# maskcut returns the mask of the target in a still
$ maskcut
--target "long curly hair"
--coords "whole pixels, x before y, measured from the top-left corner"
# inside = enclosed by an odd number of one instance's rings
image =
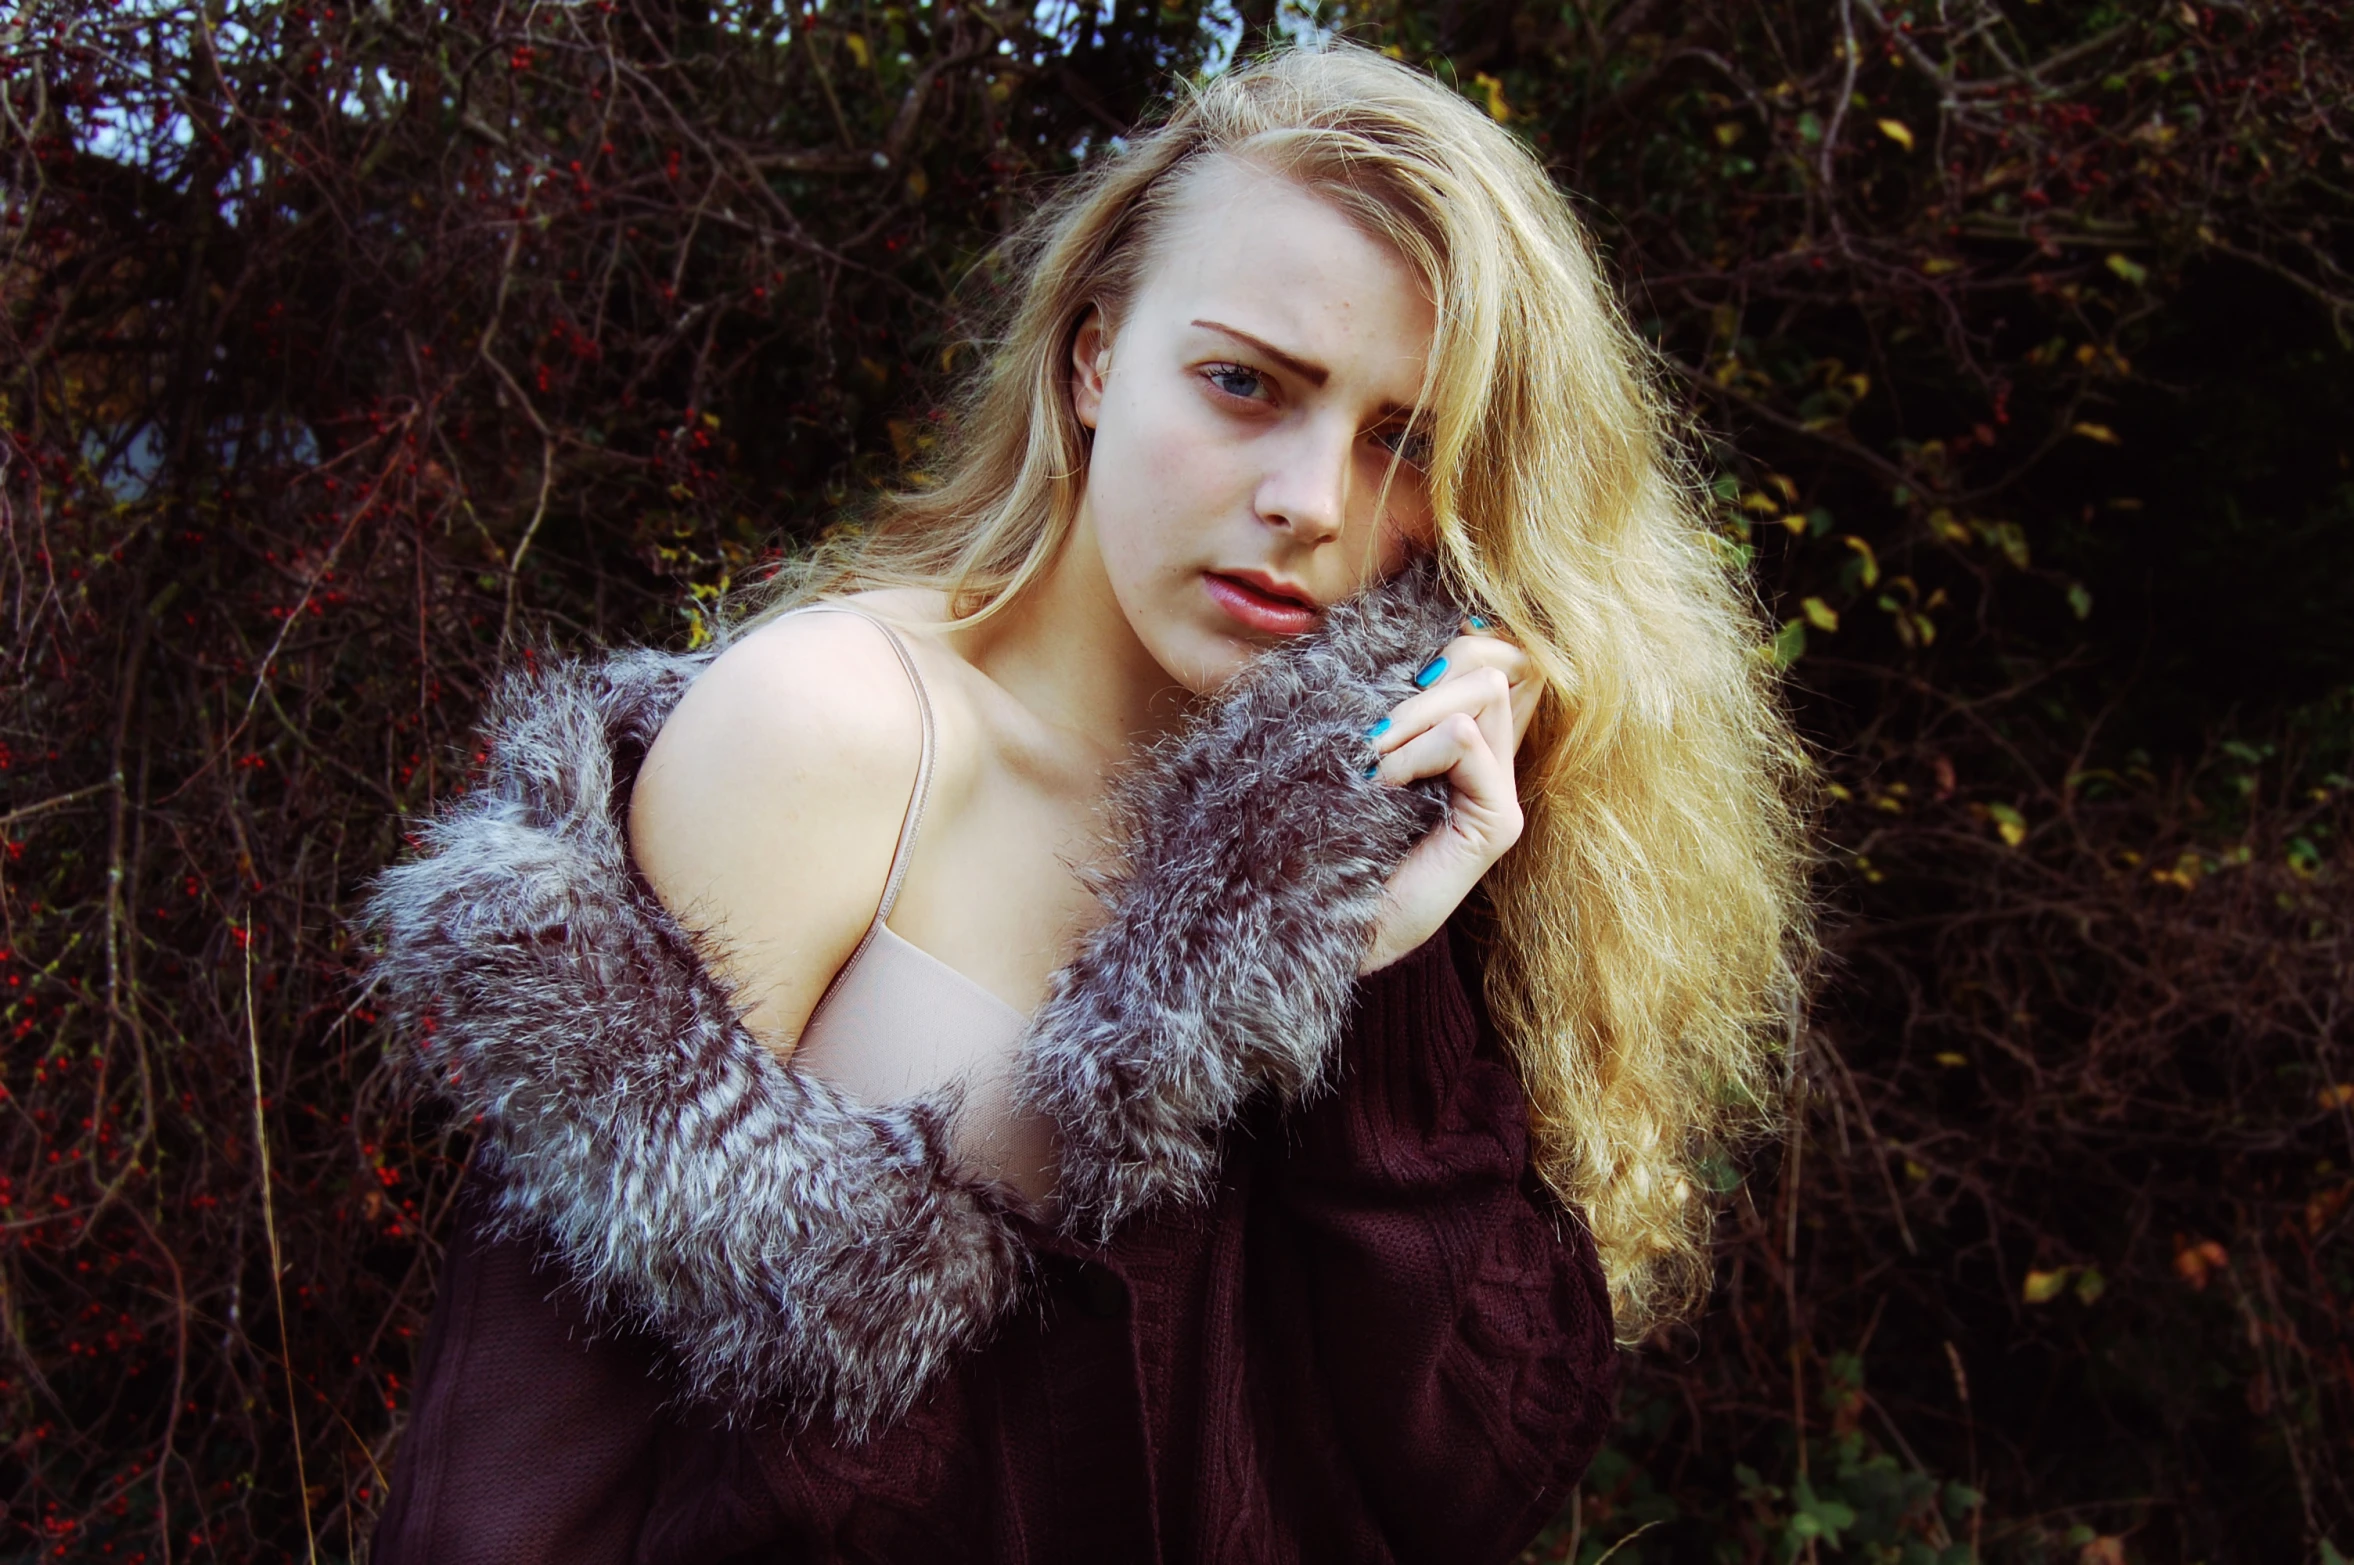
[[[1212,157],[1242,158],[1312,188],[1397,249],[1430,289],[1438,323],[1422,412],[1440,567],[1460,601],[1481,603],[1537,663],[1547,692],[1517,762],[1527,828],[1486,880],[1486,997],[1526,1083],[1541,1177],[1586,1214],[1610,1280],[1619,1337],[1631,1343],[1698,1304],[1709,1284],[1708,1240],[1725,1153],[1779,1101],[1772,1062],[1795,1017],[1812,945],[1805,890],[1808,763],[1783,714],[1755,600],[1704,519],[1645,345],[1626,325],[1581,224],[1528,149],[1458,96],[1421,73],[1354,44],[1280,52],[1179,94],[1162,119],[1068,183],[1000,253],[1014,295],[927,476],[767,584],[741,629],[816,595],[911,584],[943,591],[963,624],[999,613],[1051,566],[1077,515],[1089,449],[1068,393],[1071,344],[1091,306],[1116,323],[1150,263],[1154,239],[1190,171]]]

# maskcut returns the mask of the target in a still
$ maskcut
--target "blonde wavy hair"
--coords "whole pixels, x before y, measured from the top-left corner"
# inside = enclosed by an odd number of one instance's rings
[[[1162,121],[1069,183],[1005,252],[1019,294],[966,394],[934,483],[885,497],[866,528],[843,532],[764,587],[754,623],[816,595],[911,584],[944,591],[961,624],[1000,612],[1049,568],[1077,516],[1089,449],[1069,393],[1072,340],[1091,305],[1118,322],[1187,171],[1216,156],[1244,159],[1315,190],[1397,247],[1430,289],[1438,323],[1424,411],[1438,556],[1461,601],[1482,603],[1536,662],[1548,690],[1518,759],[1526,832],[1487,878],[1485,996],[1524,1077],[1541,1177],[1586,1214],[1611,1287],[1618,1334],[1631,1343],[1698,1304],[1709,1282],[1708,1238],[1726,1150],[1778,1100],[1771,1061],[1795,1014],[1809,945],[1801,800],[1807,766],[1781,712],[1757,610],[1704,522],[1642,343],[1625,324],[1581,226],[1531,154],[1493,121],[1428,77],[1359,46],[1281,52],[1182,93]]]

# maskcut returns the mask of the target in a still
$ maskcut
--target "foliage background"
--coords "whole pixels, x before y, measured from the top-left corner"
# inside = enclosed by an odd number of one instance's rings
[[[401,1098],[341,920],[412,818],[464,785],[474,704],[501,660],[627,639],[690,643],[720,594],[926,456],[930,397],[974,350],[947,299],[989,297],[991,240],[1053,179],[1128,129],[1163,85],[1271,37],[1341,27],[1432,67],[1537,147],[1584,206],[1701,437],[1725,545],[1752,560],[1833,789],[1823,870],[1834,959],[1792,1057],[1789,1131],[1725,1178],[1723,1283],[1706,1317],[1641,1357],[1619,1434],[1535,1559],[2337,1561],[2354,1543],[2354,1073],[2347,1022],[2354,914],[2354,280],[2347,275],[2354,23],[2330,0],[1690,0],[1378,0],[1315,12],[1195,0],[974,3],[22,0],[0,27],[0,1025],[0,1555],[141,1561],[364,1556],[466,1138]]]

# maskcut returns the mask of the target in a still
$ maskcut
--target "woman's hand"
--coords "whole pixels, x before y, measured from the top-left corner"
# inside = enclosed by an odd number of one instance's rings
[[[1418,947],[1441,927],[1487,870],[1518,840],[1524,824],[1513,771],[1516,751],[1536,708],[1540,687],[1528,655],[1473,620],[1418,677],[1429,686],[1400,703],[1369,737],[1378,756],[1377,776],[1384,785],[1397,786],[1444,774],[1452,794],[1449,817],[1412,849],[1387,883],[1360,975],[1376,971]]]

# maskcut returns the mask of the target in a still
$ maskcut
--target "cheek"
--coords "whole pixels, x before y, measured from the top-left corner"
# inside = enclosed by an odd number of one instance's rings
[[[1149,630],[1145,620],[1168,617],[1172,595],[1191,585],[1193,576],[1211,560],[1219,524],[1235,505],[1233,462],[1178,394],[1138,395],[1116,387],[1107,400],[1089,459],[1087,502],[1103,563],[1114,591],[1141,635]]]
[[[1354,554],[1358,585],[1366,586],[1395,574],[1435,547],[1435,519],[1425,499],[1418,495],[1394,497],[1385,515],[1370,522]]]

